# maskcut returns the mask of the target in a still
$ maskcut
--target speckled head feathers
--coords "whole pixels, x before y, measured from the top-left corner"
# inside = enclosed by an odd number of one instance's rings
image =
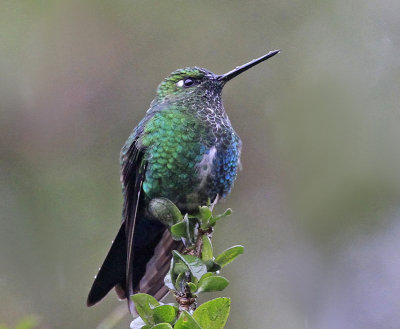
[[[209,90],[215,89],[222,90],[224,83],[216,79],[217,75],[203,68],[193,67],[179,69],[173,72],[159,84],[157,91],[157,99],[162,101],[166,99],[184,96],[189,96],[192,94],[198,95],[201,90]]]

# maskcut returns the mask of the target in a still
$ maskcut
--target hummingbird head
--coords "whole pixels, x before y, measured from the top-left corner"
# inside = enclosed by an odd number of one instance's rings
[[[221,96],[222,89],[226,82],[254,66],[277,54],[281,50],[276,50],[270,52],[263,56],[238,67],[222,75],[217,75],[203,68],[193,67],[179,69],[173,72],[166,78],[162,81],[158,87],[156,100],[159,102],[170,100],[190,99],[194,97],[198,98],[199,97],[213,98]]]
[[[195,97],[210,94],[217,95],[221,93],[223,85],[222,81],[217,80],[215,74],[205,69],[196,67],[181,68],[173,72],[159,84],[157,91],[157,99],[160,101]]]

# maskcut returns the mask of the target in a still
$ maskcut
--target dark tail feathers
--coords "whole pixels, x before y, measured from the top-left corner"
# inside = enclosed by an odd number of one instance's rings
[[[105,260],[98,273],[93,284],[88,296],[87,302],[87,306],[92,306],[101,300],[114,286],[118,286],[117,292],[120,298],[125,298],[124,294],[125,290],[126,262],[126,248],[125,225],[121,225],[118,233],[107,255]]]

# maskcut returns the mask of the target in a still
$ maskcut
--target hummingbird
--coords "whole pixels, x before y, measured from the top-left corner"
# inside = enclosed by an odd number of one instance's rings
[[[173,72],[159,84],[156,95],[144,117],[130,135],[122,148],[120,156],[123,201],[122,223],[109,251],[95,279],[87,299],[87,305],[92,306],[98,302],[114,287],[119,299],[127,299],[130,312],[134,313],[134,306],[129,297],[138,292],[150,294],[159,300],[166,296],[168,289],[164,284],[164,278],[168,271],[173,250],[183,250],[183,243],[173,240],[166,226],[151,214],[148,208],[150,201],[156,198],[166,198],[173,202],[182,213],[195,213],[199,206],[225,198],[231,192],[240,164],[241,140],[234,130],[223,106],[222,91],[227,82],[252,67],[278,54],[280,50],[275,50],[221,75],[215,74],[203,68],[193,67],[179,69]]]

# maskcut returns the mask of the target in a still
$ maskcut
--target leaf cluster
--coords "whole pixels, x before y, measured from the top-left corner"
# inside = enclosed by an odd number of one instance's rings
[[[159,302],[150,295],[140,293],[132,296],[132,300],[134,301],[137,311],[140,316],[131,322],[131,329],[222,329],[226,323],[230,310],[230,299],[223,297],[214,299],[204,303],[197,308],[193,313],[186,311],[182,311],[178,316],[178,307],[170,304],[163,304]]]
[[[211,239],[211,234],[216,223],[221,219],[228,216],[232,213],[231,209],[226,210],[223,214],[213,216],[211,205],[199,207],[198,213],[192,215],[182,215],[178,208],[168,199],[161,198],[152,200],[149,207],[151,214],[169,227],[173,239],[183,241],[186,247],[183,253],[173,250],[170,269],[164,280],[165,284],[174,294],[178,298],[189,298],[193,300],[201,293],[207,292],[222,291],[228,286],[229,282],[226,278],[220,275],[220,270],[244,252],[243,246],[237,245],[227,249],[215,257]],[[193,311],[190,307],[186,309],[181,309],[176,305],[163,305],[151,296],[144,294],[136,294],[131,297],[135,304],[138,313],[140,317],[132,322],[131,327],[145,329],[165,329],[169,328],[180,329],[222,329],[228,317],[230,308],[230,298],[219,298],[206,302]]]

